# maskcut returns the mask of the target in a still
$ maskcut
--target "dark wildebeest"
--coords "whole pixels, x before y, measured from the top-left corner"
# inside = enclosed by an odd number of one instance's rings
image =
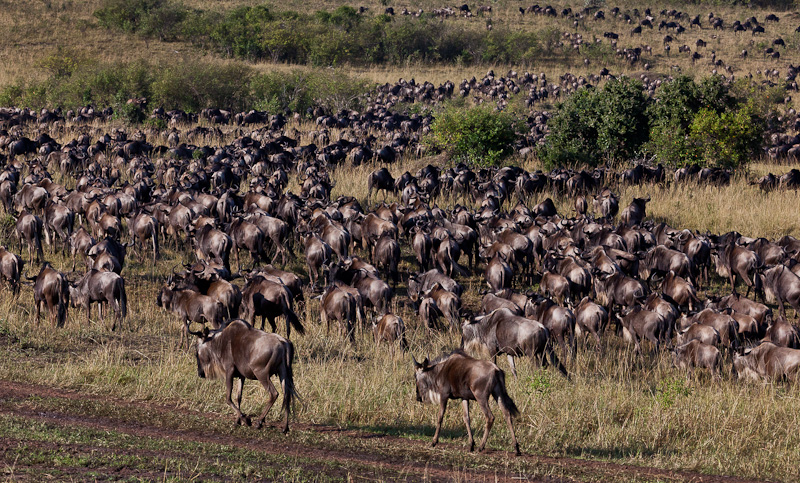
[[[763,285],[767,301],[771,303],[777,302],[781,315],[785,318],[785,303],[788,303],[795,311],[796,317],[800,317],[800,278],[790,269],[784,265],[778,265],[765,271],[763,275]]]
[[[244,249],[248,251],[254,266],[260,262],[263,252],[265,235],[262,230],[255,224],[248,222],[241,218],[236,218],[230,223],[228,233],[229,231],[233,244],[233,249],[236,259],[238,268],[241,272],[240,249]]]
[[[401,249],[398,241],[393,238],[387,236],[383,236],[378,239],[373,248],[372,257],[373,262],[379,267],[384,270],[392,281],[395,287],[399,280],[398,266],[401,256]]]
[[[596,293],[598,302],[605,307],[611,313],[611,308],[615,305],[626,307],[630,307],[636,304],[644,301],[648,294],[648,288],[640,281],[626,276],[618,272],[612,275],[598,274],[594,286]]]
[[[640,277],[644,280],[649,281],[653,275],[659,275],[663,276],[671,271],[680,277],[687,278],[692,278],[692,270],[691,263],[688,256],[684,253],[679,251],[670,249],[663,245],[659,245],[648,250],[639,266],[640,272]]]
[[[143,212],[141,212],[128,219],[128,224],[131,236],[131,239],[134,244],[138,241],[143,250],[146,240],[151,239],[153,248],[153,263],[155,264],[159,256],[158,240],[159,224],[155,217]]]
[[[694,286],[691,282],[681,277],[676,275],[674,271],[670,270],[662,281],[661,288],[663,294],[673,300],[675,304],[681,307],[688,307],[689,311],[693,311],[695,306],[699,303]]]
[[[301,334],[305,333],[304,328],[293,308],[293,298],[291,290],[277,278],[270,278],[258,275],[249,280],[247,285],[242,292],[242,303],[240,307],[240,316],[252,324],[256,316],[262,316],[262,330],[267,320],[274,333],[276,329],[275,318],[283,314],[285,319],[287,338],[289,338],[292,326]]]
[[[20,287],[20,279],[24,263],[21,257],[7,250],[6,246],[0,246],[0,278],[9,284],[13,294],[18,294]]]
[[[236,423],[250,426],[251,418],[241,412],[241,403],[244,379],[258,380],[269,394],[269,400],[264,411],[256,422],[256,428],[261,428],[269,411],[278,397],[278,392],[269,378],[274,375],[278,375],[284,394],[282,409],[285,415],[283,432],[287,433],[292,401],[297,395],[294,385],[292,367],[294,356],[294,347],[292,342],[276,334],[260,331],[243,321],[236,319],[222,329],[213,331],[190,332],[198,337],[196,356],[199,378],[224,378],[227,392],[226,401],[236,414]],[[240,383],[236,406],[232,401],[233,379],[239,379]]]
[[[377,322],[373,320],[372,325],[373,331],[373,335],[376,345],[382,341],[386,341],[390,344],[399,341],[400,347],[404,350],[408,350],[408,344],[405,335],[405,326],[403,320],[399,316],[392,314],[385,314]]]
[[[726,348],[731,349],[737,348],[739,343],[738,324],[730,314],[719,312],[713,309],[707,308],[697,313],[689,315],[685,315],[679,320],[678,324],[681,329],[685,329],[695,323],[700,323],[709,326],[714,327],[720,335],[721,345]]]
[[[511,288],[514,274],[510,265],[501,257],[499,253],[496,253],[492,259],[488,262],[485,274],[485,278],[492,291],[496,292],[503,289]]]
[[[78,253],[82,254],[87,267],[91,266],[90,260],[88,255],[92,247],[96,244],[95,240],[83,226],[80,226],[72,235],[70,239],[70,248],[72,260],[73,261],[72,270],[75,271],[76,257]]]
[[[45,262],[35,280],[33,289],[34,291],[34,302],[36,306],[36,316],[37,324],[40,317],[42,303],[46,305],[53,327],[63,327],[66,321],[69,302],[69,284],[65,276],[51,267],[49,263]]]
[[[677,346],[672,352],[674,365],[682,369],[687,370],[691,368],[708,368],[716,380],[720,377],[721,355],[719,351],[715,346],[707,344],[695,339]]]
[[[311,290],[314,290],[321,271],[323,266],[327,264],[331,259],[332,253],[331,247],[318,237],[309,233],[302,235],[304,240],[305,254],[311,281]]]
[[[53,242],[56,234],[62,245],[62,251],[66,254],[73,230],[75,214],[67,207],[50,201],[47,205],[44,211],[44,231],[46,243],[50,246]]]
[[[476,399],[486,418],[485,428],[479,451],[483,451],[491,428],[494,422],[494,417],[489,407],[489,395],[493,396],[498,402],[507,422],[516,455],[520,454],[519,446],[514,431],[512,418],[518,416],[519,412],[515,404],[506,391],[504,373],[493,363],[472,358],[459,349],[431,361],[425,359],[421,364],[414,360],[417,401],[438,404],[439,408],[436,429],[431,446],[437,445],[443,420],[449,399],[461,399],[464,413],[464,418],[469,440],[469,451],[474,451],[474,440],[470,426],[469,409],[469,401]]]
[[[101,318],[103,317],[102,303],[104,303],[113,308],[115,315],[112,331],[116,329],[118,323],[121,329],[123,320],[127,315],[127,298],[123,278],[115,272],[100,271],[92,269],[87,272],[84,277],[69,289],[70,297],[73,307],[82,306],[86,312],[88,324],[90,317],[91,304],[95,302],[100,303],[99,310]]]
[[[198,259],[217,262],[229,269],[229,257],[233,244],[231,237],[226,233],[216,228],[209,222],[197,228],[192,239],[193,243]]]
[[[773,380],[782,380],[795,381],[800,371],[800,350],[777,346],[770,342],[764,342],[755,348],[745,350],[742,354],[734,353],[733,368],[736,375],[757,381],[763,378]]]
[[[640,225],[646,215],[646,205],[650,200],[649,196],[646,198],[634,198],[629,206],[623,210],[620,216],[620,222],[624,225],[631,227]]]
[[[378,191],[384,191],[384,201],[388,193],[396,193],[395,181],[388,169],[384,167],[381,167],[370,174],[368,178],[368,194],[367,199],[369,200],[373,190]]]
[[[500,308],[486,315],[474,317],[471,322],[465,321],[462,325],[462,348],[469,349],[475,344],[479,344],[487,349],[491,357],[495,358],[500,354],[506,354],[513,374],[516,376],[514,357],[528,357],[535,363],[546,367],[547,363],[546,356],[549,355],[551,364],[567,376],[565,369],[553,351],[550,339],[550,331],[539,321],[517,315],[507,308]]]
[[[542,274],[542,277],[540,283],[540,290],[543,295],[553,297],[559,304],[563,304],[566,301],[571,301],[570,284],[567,278],[559,274],[547,271]]]
[[[541,297],[536,300],[532,309],[526,315],[531,316],[536,320],[543,324],[550,332],[551,338],[558,342],[562,350],[562,356],[566,358],[571,353],[574,357],[576,354],[575,319],[574,313],[570,310],[560,306],[550,299]]]

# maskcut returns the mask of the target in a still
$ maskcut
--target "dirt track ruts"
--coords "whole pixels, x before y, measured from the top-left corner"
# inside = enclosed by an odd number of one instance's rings
[[[289,455],[313,460],[355,464],[379,469],[381,473],[394,475],[398,479],[438,481],[451,481],[457,473],[471,481],[543,481],[536,478],[469,468],[456,468],[436,463],[436,454],[433,449],[428,460],[414,460],[377,452],[302,444],[282,437],[269,440],[262,438],[250,440],[210,431],[177,430],[139,421],[131,422],[120,418],[77,415],[56,411],[37,411],[26,408],[22,401],[32,396],[61,399],[90,401],[112,404],[118,407],[144,407],[162,414],[179,415],[189,413],[202,417],[221,418],[219,414],[187,410],[151,403],[133,402],[79,393],[37,385],[5,381],[0,381],[0,413],[11,414],[56,425],[73,426],[112,431],[143,437],[225,445],[272,454]],[[705,483],[737,483],[755,480],[704,474],[687,471],[676,471],[591,460],[523,454],[522,458],[535,465],[542,465],[556,469],[563,468],[578,469],[595,477],[638,478]],[[379,439],[417,451],[427,446],[427,442],[359,430],[342,429],[330,426],[293,423],[291,427],[296,431],[309,431],[321,434],[334,432],[355,439]],[[499,469],[504,467],[501,461],[512,457],[510,453],[487,450],[484,454],[497,461]],[[332,476],[347,477],[349,472],[331,465],[321,470]],[[0,434],[0,448],[9,446],[10,439]],[[547,481],[561,481],[561,478],[548,478]],[[441,444],[446,449],[456,445]],[[571,481],[570,476],[562,481]]]

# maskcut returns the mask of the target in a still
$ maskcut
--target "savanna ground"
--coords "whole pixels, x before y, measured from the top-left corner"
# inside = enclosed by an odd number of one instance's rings
[[[66,328],[57,331],[35,320],[30,287],[15,299],[4,291],[0,305],[0,338],[5,356],[0,361],[0,419],[5,477],[38,479],[45,473],[57,479],[267,479],[296,480],[346,479],[469,480],[551,479],[569,481],[713,481],[712,475],[732,475],[742,478],[797,480],[800,455],[800,400],[797,386],[778,384],[747,384],[730,379],[729,370],[719,383],[704,374],[688,375],[672,367],[668,353],[637,358],[618,336],[607,334],[607,354],[599,357],[590,344],[569,365],[572,381],[522,361],[517,379],[508,374],[508,389],[523,414],[515,424],[525,457],[511,457],[508,433],[500,419],[494,426],[487,454],[465,455],[465,430],[455,403],[446,416],[442,446],[429,448],[436,409],[416,402],[409,354],[434,356],[458,346],[461,338],[455,333],[433,334],[419,324],[407,301],[404,282],[397,289],[392,308],[406,320],[411,353],[374,345],[370,332],[361,333],[352,347],[336,331],[328,335],[319,323],[318,302],[309,295],[300,315],[309,332],[304,336],[293,336],[297,351],[295,378],[300,397],[288,437],[271,427],[261,431],[234,426],[221,383],[197,378],[193,351],[176,349],[180,322],[154,305],[156,292],[176,262],[190,260],[190,253],[167,246],[155,267],[146,253],[131,254],[123,272],[128,290],[129,315],[125,329],[114,333],[96,319],[87,325],[84,314],[72,308]],[[694,185],[619,187],[622,205],[638,194],[651,194],[651,217],[675,226],[773,237],[800,234],[796,211],[799,196],[794,192],[761,193],[741,175],[727,188],[713,188]],[[357,196],[366,205],[366,175],[374,166],[334,171],[334,197],[345,193]],[[243,410],[253,414],[266,399],[264,389],[252,382],[246,385]],[[483,275],[466,278],[465,306],[477,310]],[[71,261],[48,249],[45,256],[59,269],[69,271]],[[409,160],[391,168],[395,175],[421,167],[427,160]],[[411,253],[403,252],[402,274],[415,269]],[[561,213],[571,213],[569,199],[555,198]],[[289,264],[291,269],[305,276],[306,270],[301,258]],[[755,170],[780,171],[784,166],[754,165]],[[473,427],[482,428],[483,417],[473,410]],[[714,279],[713,291],[727,290],[721,279]],[[439,200],[444,207],[462,200]],[[6,230],[0,243],[12,243]]]
[[[131,254],[124,270],[129,300],[128,326],[118,333],[72,309],[67,327],[58,331],[34,319],[31,289],[26,286],[18,299],[0,290],[0,442],[3,477],[8,479],[249,480],[405,479],[412,480],[714,481],[718,475],[789,481],[800,480],[800,389],[787,384],[742,384],[725,375],[719,383],[702,374],[688,376],[672,367],[668,355],[647,355],[642,362],[613,333],[607,336],[608,349],[602,358],[590,346],[569,363],[571,382],[551,370],[540,370],[524,362],[518,364],[519,378],[507,377],[508,390],[523,414],[515,423],[524,457],[511,457],[507,430],[498,419],[485,454],[464,454],[465,433],[459,409],[453,404],[447,416],[441,446],[430,449],[435,409],[416,402],[409,354],[374,346],[370,333],[360,333],[354,346],[319,326],[318,302],[310,298],[300,312],[308,334],[293,337],[297,350],[295,377],[300,397],[288,437],[271,427],[261,431],[234,426],[221,383],[197,378],[193,352],[176,349],[180,321],[155,306],[155,293],[176,262],[192,260],[189,252],[165,245],[162,259],[153,267],[146,254]],[[165,43],[99,28],[92,14],[101,1],[0,1],[0,22],[6,26],[0,40],[0,85],[47,76],[40,60],[61,46],[105,62],[147,59],[159,64],[209,62],[251,66],[263,71],[313,68],[231,60],[188,43]],[[800,236],[797,192],[762,193],[747,181],[767,172],[782,173],[790,167],[754,162],[725,189],[690,185],[618,187],[622,206],[639,194],[650,194],[649,217],[677,227],[716,232],[735,230],[747,236]],[[400,76],[438,83],[483,75],[488,68],[545,71],[552,79],[568,70],[576,74],[598,71],[607,61],[614,72],[636,73],[641,69],[602,55],[586,66],[583,55],[569,53],[520,66],[429,64],[336,67],[348,74],[378,82],[395,82]],[[798,63],[797,13],[780,11],[781,24],[769,26],[766,38],[706,30],[686,32],[681,42],[691,46],[700,36],[740,74]],[[707,58],[695,64],[674,49],[669,57],[660,49],[663,33],[645,31],[642,40],[627,38],[628,26],[613,19],[597,25],[589,21],[579,31],[587,38],[610,30],[623,34],[620,45],[652,44],[654,72],[705,75],[712,69]],[[460,344],[457,334],[432,334],[418,324],[400,283],[392,308],[406,320],[411,354],[435,356]],[[493,28],[572,31],[566,20],[518,15],[519,2],[493,2]],[[366,177],[374,165],[334,172],[334,195],[353,195],[366,202]],[[770,11],[713,5],[690,5],[684,10],[702,17],[710,10],[730,21],[754,14],[761,19]],[[755,53],[780,34],[788,46],[778,64]],[[244,411],[258,411],[266,393],[252,381],[245,386]],[[282,2],[280,8],[308,11],[337,8],[339,1]],[[466,279],[465,305],[476,309],[483,284],[481,274]],[[222,11],[259,2],[188,0],[186,5]],[[394,175],[423,166],[429,160],[407,160],[391,168]],[[448,3],[425,0],[393,5],[430,10]],[[58,269],[69,271],[70,261],[46,248],[46,256]],[[0,241],[20,253],[5,223]],[[555,198],[560,213],[572,214],[571,200]],[[485,28],[485,18],[447,20]],[[410,253],[404,252],[403,274],[415,268]],[[379,13],[385,5],[369,0],[360,3]],[[473,409],[473,428],[482,428],[483,417]],[[716,277],[711,291],[724,292],[727,286]],[[307,268],[297,260],[289,268],[304,275]],[[746,60],[737,57],[745,47],[753,52]],[[514,160],[531,170],[536,162]],[[457,200],[438,200],[445,207]]]

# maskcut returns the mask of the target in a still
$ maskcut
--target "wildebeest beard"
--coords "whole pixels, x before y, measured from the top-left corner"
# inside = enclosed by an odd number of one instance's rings
[[[207,345],[212,344],[216,341],[212,339],[209,341],[198,343],[197,351],[198,375],[202,378],[215,379],[223,377],[225,374],[225,370],[222,363],[213,347],[204,347]],[[203,354],[201,355],[201,349]]]

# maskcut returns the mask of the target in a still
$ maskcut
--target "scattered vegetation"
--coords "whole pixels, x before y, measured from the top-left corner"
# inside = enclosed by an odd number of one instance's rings
[[[61,52],[44,60],[49,75],[44,81],[14,84],[0,90],[0,105],[11,106],[76,108],[84,105],[112,106],[122,120],[135,123],[144,120],[143,113],[134,106],[126,105],[127,100],[133,98],[146,98],[149,106],[160,106],[166,109],[182,109],[188,112],[197,112],[204,108],[214,107],[238,110],[260,109],[276,112],[288,109],[297,112],[304,112],[311,107],[322,106],[330,111],[359,107],[361,96],[372,89],[367,81],[354,79],[342,73],[321,71],[309,72],[299,71],[259,73],[251,68],[238,65],[194,60],[180,61],[165,67],[158,67],[142,61],[134,62],[101,63],[95,60],[77,57],[68,52]]]

